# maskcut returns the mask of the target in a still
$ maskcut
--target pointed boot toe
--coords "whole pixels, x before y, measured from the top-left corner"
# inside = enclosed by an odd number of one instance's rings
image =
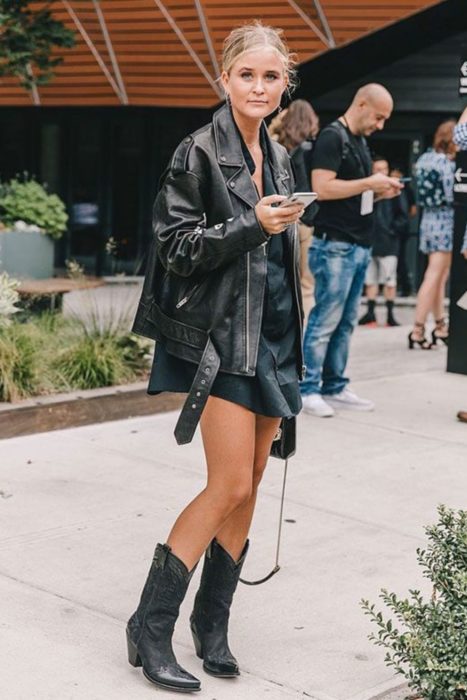
[[[203,660],[203,669],[211,675],[226,678],[240,675],[239,666],[228,645],[228,625],[231,605],[249,545],[247,541],[239,561],[235,562],[226,550],[214,539],[207,550],[199,589],[196,596],[194,608],[190,620],[190,624],[197,656]]]
[[[211,658],[207,661],[203,661],[203,669],[209,674],[214,676],[223,678],[238,677],[240,674],[240,670],[236,661],[218,660]]]
[[[172,553],[169,545],[158,545],[154,557],[138,608],[129,620],[126,631],[129,664],[135,667],[142,667],[143,675],[152,683],[162,688],[178,692],[195,692],[200,690],[200,681],[180,666],[177,661],[172,646],[172,637],[179,610],[194,570],[189,572],[183,562]]]
[[[203,669],[210,675],[226,678],[240,676],[240,670],[237,661],[230,651],[227,641],[223,639],[223,635],[216,633],[212,635],[207,634],[203,635],[206,648],[206,653],[194,620],[192,615],[190,619],[190,625],[197,657],[203,660]],[[221,644],[218,643],[222,640]]]
[[[201,684],[199,680],[176,663],[175,665],[162,668],[152,669],[143,667],[143,674],[148,681],[159,687],[177,692],[196,692],[201,690]]]

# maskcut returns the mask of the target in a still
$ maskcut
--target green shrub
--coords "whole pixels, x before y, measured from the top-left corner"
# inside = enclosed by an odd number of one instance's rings
[[[30,225],[35,225],[53,238],[57,239],[61,237],[66,228],[68,217],[62,200],[56,194],[48,194],[45,188],[35,180],[26,178],[22,181],[15,178],[4,184],[0,192],[0,218],[5,225],[13,227],[18,220]]]
[[[16,323],[0,331],[0,401],[6,401],[13,402],[37,393],[40,385],[38,368],[34,342],[21,325]]]
[[[75,389],[90,389],[124,383],[132,380],[136,375],[135,371],[131,369],[125,361],[125,354],[116,337],[112,336],[82,336],[72,346],[60,352],[53,366],[69,387]]]
[[[16,306],[19,300],[19,294],[17,291],[17,287],[19,286],[19,282],[9,276],[6,272],[0,273],[0,330],[11,324],[11,316],[19,311],[19,308]]]
[[[375,605],[363,600],[361,604],[365,612],[378,627],[378,633],[370,635],[370,639],[387,650],[385,662],[408,680],[410,687],[418,692],[421,697],[431,700],[467,700],[467,511],[454,511],[443,506],[438,506],[439,520],[437,524],[427,527],[428,545],[426,549],[417,549],[417,558],[424,575],[434,584],[431,600],[425,601],[418,590],[411,590],[409,599],[402,599],[384,589],[380,596],[389,609],[394,613],[396,621],[390,619],[386,621],[381,612],[376,612]],[[403,625],[400,631],[396,624]]]
[[[78,389],[88,389],[126,383],[144,376],[151,358],[150,343],[129,333],[90,333],[77,319],[68,319],[56,312],[45,312],[34,317],[21,310],[21,320],[14,319],[9,326],[0,329],[0,401],[15,401],[28,397]]]

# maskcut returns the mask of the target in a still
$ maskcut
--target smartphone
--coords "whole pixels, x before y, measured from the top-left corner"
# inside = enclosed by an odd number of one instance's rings
[[[402,177],[398,180],[402,183],[410,183],[412,181],[412,177]]]
[[[318,195],[314,192],[295,192],[284,200],[280,202],[278,206],[281,208],[290,206],[295,204],[298,202],[302,203],[305,208],[317,199]]]

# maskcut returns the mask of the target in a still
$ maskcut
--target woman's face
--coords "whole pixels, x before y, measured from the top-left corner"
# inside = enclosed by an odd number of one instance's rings
[[[249,119],[261,120],[278,108],[282,94],[287,85],[287,78],[283,61],[279,55],[274,49],[266,48],[244,52],[232,66],[229,75],[224,71],[221,76],[224,88],[230,99],[233,109],[242,116]]]

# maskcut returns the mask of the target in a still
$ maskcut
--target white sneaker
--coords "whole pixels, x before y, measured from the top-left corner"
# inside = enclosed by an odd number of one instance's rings
[[[334,409],[326,403],[320,394],[313,394],[302,397],[303,409],[305,413],[319,417],[330,417],[334,416]]]
[[[360,398],[348,388],[344,388],[339,394],[326,395],[326,401],[335,408],[362,411],[373,411],[376,405],[371,400]]]

